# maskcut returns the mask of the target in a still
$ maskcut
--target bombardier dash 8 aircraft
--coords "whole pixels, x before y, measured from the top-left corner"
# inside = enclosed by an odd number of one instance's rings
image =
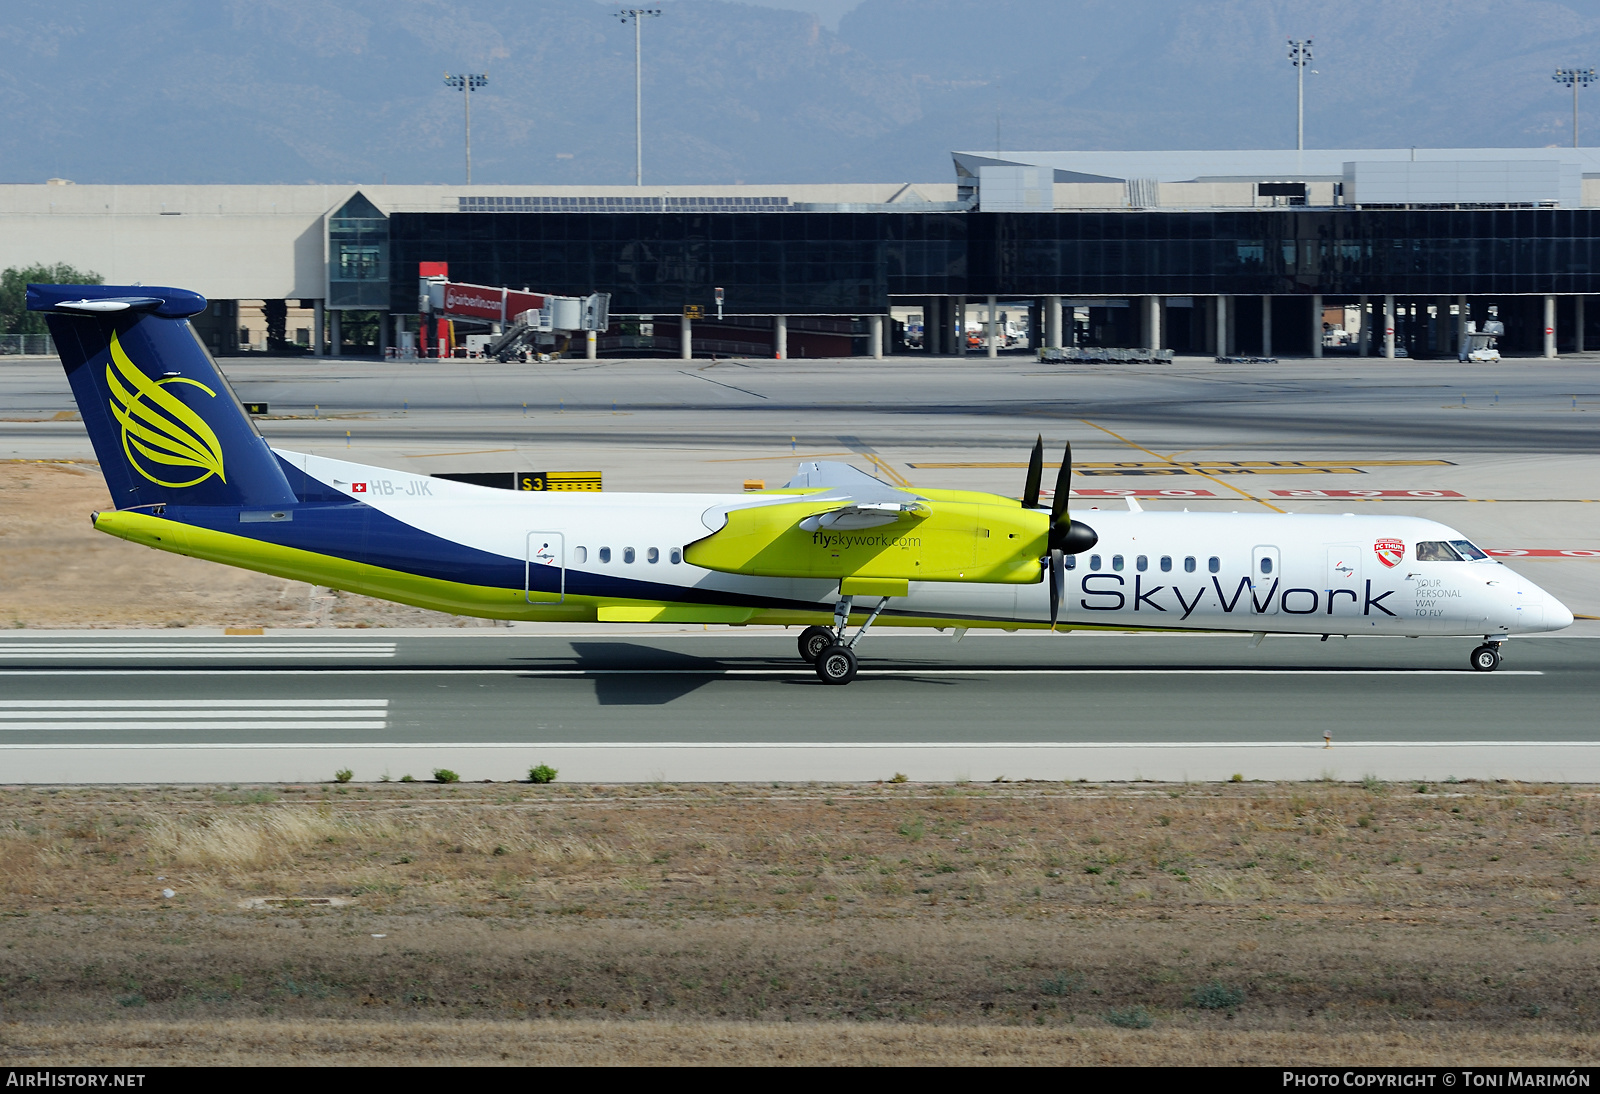
[[[1195,513],[1094,511],[1094,527],[1069,516],[1071,448],[1063,459],[1050,509],[1040,508],[1043,444],[1035,444],[1021,500],[973,491],[898,489],[842,463],[809,463],[783,488],[754,494],[516,493],[270,448],[188,323],[207,303],[190,290],[136,286],[29,285],[27,307],[45,313],[116,508],[92,516],[96,530],[163,550],[445,612],[499,619],[801,625],[800,654],[827,684],[847,684],[857,673],[856,649],[869,626],[1156,629],[1333,635],[1482,636],[1469,661],[1475,670],[1493,671],[1509,634],[1563,629],[1574,619],[1567,607],[1445,525],[1413,517]]]

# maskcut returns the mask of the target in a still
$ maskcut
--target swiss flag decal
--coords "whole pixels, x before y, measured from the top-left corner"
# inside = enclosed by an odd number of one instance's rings
[[[352,493],[363,493],[367,492],[367,483],[362,482],[351,483],[351,489]]]

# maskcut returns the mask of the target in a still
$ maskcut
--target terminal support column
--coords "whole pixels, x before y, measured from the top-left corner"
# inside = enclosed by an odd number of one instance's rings
[[[1581,353],[1585,352],[1584,324],[1585,320],[1585,298],[1582,294],[1575,296],[1575,353]]]
[[[680,359],[689,361],[692,357],[692,320],[685,314],[680,320]]]
[[[1458,359],[1465,360],[1469,349],[1468,342],[1468,310],[1467,297],[1459,294],[1456,299],[1457,303],[1456,330],[1456,348]]]
[[[776,315],[774,319],[774,359],[783,360],[787,359],[787,315]]]
[[[1359,335],[1359,356],[1366,357],[1371,355],[1372,343],[1371,331],[1373,326],[1372,317],[1369,312],[1369,298],[1363,294],[1359,299],[1360,330]]]
[[[1383,310],[1383,329],[1384,333],[1383,354],[1384,358],[1391,360],[1395,359],[1395,309],[1394,296],[1387,293],[1384,297]]]
[[[597,360],[597,350],[598,332],[593,330],[585,331],[585,355],[588,360]]]
[[[1312,358],[1321,358],[1323,354],[1323,299],[1321,294],[1312,294],[1312,314],[1311,323],[1312,345]]]
[[[1262,346],[1262,357],[1272,357],[1272,297],[1264,294],[1261,298],[1262,312],[1261,328]]]
[[[1062,299],[1059,295],[1046,297],[1045,320],[1045,348],[1053,348],[1058,349],[1062,347]]]
[[[1557,356],[1556,343],[1556,299],[1554,295],[1546,294],[1544,298],[1544,338],[1543,357],[1552,359]]]
[[[884,328],[883,315],[871,315],[869,319],[869,345],[871,356],[876,360],[882,360],[884,356],[884,344],[883,340]]]
[[[325,303],[321,298],[313,301],[313,355],[317,357],[323,356],[325,351]]]
[[[340,356],[342,343],[341,320],[341,314],[339,310],[335,309],[330,311],[329,323],[330,327],[330,355],[335,356]]]
[[[1161,298],[1157,296],[1149,296],[1144,298],[1144,304],[1146,313],[1145,320],[1146,347],[1152,351],[1159,350],[1162,344],[1161,315]]]
[[[998,353],[997,336],[997,296],[989,295],[987,299],[987,357],[996,358]]]
[[[1227,336],[1228,320],[1228,297],[1219,295],[1215,298],[1216,302],[1216,357],[1228,357],[1228,340]]]
[[[955,326],[956,350],[957,355],[965,356],[967,351],[967,314],[966,299],[963,295],[955,298],[955,312],[956,320]],[[947,323],[946,328],[947,334],[951,325]]]

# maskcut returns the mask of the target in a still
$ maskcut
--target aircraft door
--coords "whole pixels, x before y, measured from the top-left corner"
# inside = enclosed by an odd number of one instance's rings
[[[527,534],[525,558],[525,600],[531,604],[556,606],[564,602],[565,590],[565,566],[564,533],[550,531],[532,531]]]
[[[1359,615],[1362,602],[1363,586],[1363,563],[1364,547],[1359,544],[1335,544],[1326,548],[1328,602],[1324,606],[1324,613],[1333,616]]]
[[[1280,565],[1280,553],[1278,547],[1261,545],[1252,549],[1251,584],[1254,605],[1259,614],[1278,615],[1281,600],[1279,592],[1282,588]]]

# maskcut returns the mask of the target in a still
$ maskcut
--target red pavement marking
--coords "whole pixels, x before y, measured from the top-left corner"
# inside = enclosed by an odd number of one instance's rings
[[[1182,498],[1213,498],[1217,496],[1212,491],[1201,489],[1172,489],[1130,488],[1128,489],[1075,489],[1070,492],[1070,496],[1088,498],[1123,497],[1146,497],[1157,498],[1161,497]],[[1053,490],[1041,490],[1041,496],[1053,496]]]
[[[1448,490],[1343,489],[1276,489],[1269,492],[1274,496],[1288,498],[1376,498],[1460,499],[1465,497],[1460,492]]]
[[[1488,555],[1499,557],[1555,557],[1578,558],[1600,558],[1600,549],[1555,549],[1545,548],[1523,549],[1508,549],[1486,548]]]

